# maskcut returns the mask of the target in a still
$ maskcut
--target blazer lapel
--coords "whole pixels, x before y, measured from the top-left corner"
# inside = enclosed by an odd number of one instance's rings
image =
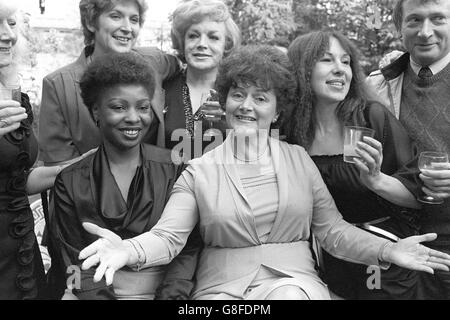
[[[233,156],[232,142],[233,142],[232,134],[230,134],[223,144],[216,149],[218,157],[224,161],[223,166],[226,174],[232,183],[234,190],[229,190],[234,194],[233,198],[235,203],[235,209],[238,217],[241,221],[242,224],[247,231],[254,242],[259,244],[260,240],[257,234],[254,217],[252,211],[252,209],[250,205],[237,170],[236,164],[237,164],[236,160]],[[237,194],[241,197],[236,197]]]
[[[277,238],[277,234],[280,230],[284,215],[287,209],[289,193],[289,186],[288,171],[293,168],[288,168],[288,162],[284,153],[285,151],[281,144],[283,143],[276,139],[270,138],[270,145],[272,157],[277,178],[278,189],[279,203],[278,211],[273,225],[269,236],[268,241],[270,242]]]

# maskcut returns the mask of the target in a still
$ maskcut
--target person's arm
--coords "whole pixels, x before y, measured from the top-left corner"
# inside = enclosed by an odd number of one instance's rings
[[[355,150],[361,157],[362,161],[358,160],[356,164],[360,172],[360,179],[369,189],[385,200],[397,206],[416,209],[421,207],[417,201],[415,196],[395,174],[397,172],[402,169],[404,165],[416,157],[417,153],[417,149],[404,128],[398,120],[384,107],[380,104],[372,102],[366,111],[369,124],[375,131],[377,139],[365,138],[364,143],[359,143],[359,148]]]
[[[172,54],[168,54],[154,47],[142,47],[135,50],[142,55],[152,67],[159,74],[161,81],[165,81],[171,79],[180,72],[180,62],[178,58]]]
[[[394,177],[384,173],[381,170],[383,159],[383,148],[380,142],[370,137],[364,137],[364,143],[358,142],[358,148],[354,150],[362,159],[355,159],[355,164],[360,171],[360,179],[370,190],[386,200],[396,205],[410,208],[419,209],[420,207],[414,196],[399,180]]]
[[[394,243],[371,234],[346,222],[338,211],[333,199],[321,177],[320,172],[305,152],[301,157],[312,186],[313,206],[313,213],[311,227],[314,234],[323,248],[332,255],[338,258],[355,263],[370,265],[378,265],[385,269],[391,262],[405,268],[433,273],[433,269],[448,271],[450,264],[450,255],[445,254],[428,248],[420,244],[420,242],[431,241],[437,238],[437,234],[429,234],[402,239]]]
[[[92,149],[86,153],[76,158],[62,164],[56,166],[46,167],[38,167],[33,169],[29,174],[27,180],[27,193],[30,195],[40,193],[52,187],[58,174],[65,168],[70,165],[79,161],[93,153],[98,149]]]
[[[112,232],[89,223],[83,223],[84,228],[91,234],[101,238],[80,251],[80,259],[84,260],[82,267],[86,270],[100,263],[94,276],[94,281],[99,281],[105,276],[107,285],[113,283],[114,272],[127,265],[138,269],[167,264],[171,262],[181,251],[185,245],[190,234],[199,220],[198,210],[194,192],[193,168],[189,166],[175,184],[170,198],[158,223],[149,231],[131,239],[123,240]]]
[[[46,166],[53,166],[61,164],[80,155],[73,142],[70,130],[67,124],[62,108],[67,107],[65,99],[63,97],[63,92],[57,92],[64,90],[62,84],[62,77],[60,75],[50,78],[43,78],[42,98],[39,121],[39,138],[40,158]],[[75,86],[74,82],[71,86]],[[77,102],[71,102],[75,104]]]

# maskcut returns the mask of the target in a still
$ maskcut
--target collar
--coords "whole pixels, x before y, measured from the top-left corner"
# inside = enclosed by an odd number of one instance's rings
[[[405,53],[396,60],[387,66],[380,70],[386,80],[392,80],[398,77],[404,72],[407,70],[410,59],[410,55],[409,53]]]
[[[438,73],[444,69],[450,62],[450,53],[438,61],[428,66],[431,70],[433,74],[434,75]],[[410,64],[412,69],[417,76],[420,70],[423,66],[420,65],[414,61],[411,56],[410,60]]]

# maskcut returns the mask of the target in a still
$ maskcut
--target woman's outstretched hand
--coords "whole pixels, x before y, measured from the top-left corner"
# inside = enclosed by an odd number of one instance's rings
[[[82,265],[82,269],[85,270],[97,265],[94,277],[94,282],[99,282],[104,277],[105,277],[107,285],[111,285],[113,282],[114,273],[118,270],[127,265],[133,265],[132,258],[133,249],[127,242],[122,240],[120,237],[110,230],[102,228],[92,223],[82,223],[85,230],[90,233],[99,237],[96,241],[82,250],[79,255],[79,260],[85,260]]]
[[[401,240],[396,243],[393,243],[384,250],[382,260],[393,263],[397,265],[408,269],[427,272],[433,274],[435,270],[449,271],[450,263],[450,255],[444,253],[436,250],[431,249],[421,244],[423,242],[433,241],[437,238],[437,234],[432,233],[416,236],[412,236]]]

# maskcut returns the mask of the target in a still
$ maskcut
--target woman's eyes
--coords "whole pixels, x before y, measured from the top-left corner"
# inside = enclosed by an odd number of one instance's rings
[[[17,23],[16,20],[8,20],[8,25],[12,27],[16,26]]]

